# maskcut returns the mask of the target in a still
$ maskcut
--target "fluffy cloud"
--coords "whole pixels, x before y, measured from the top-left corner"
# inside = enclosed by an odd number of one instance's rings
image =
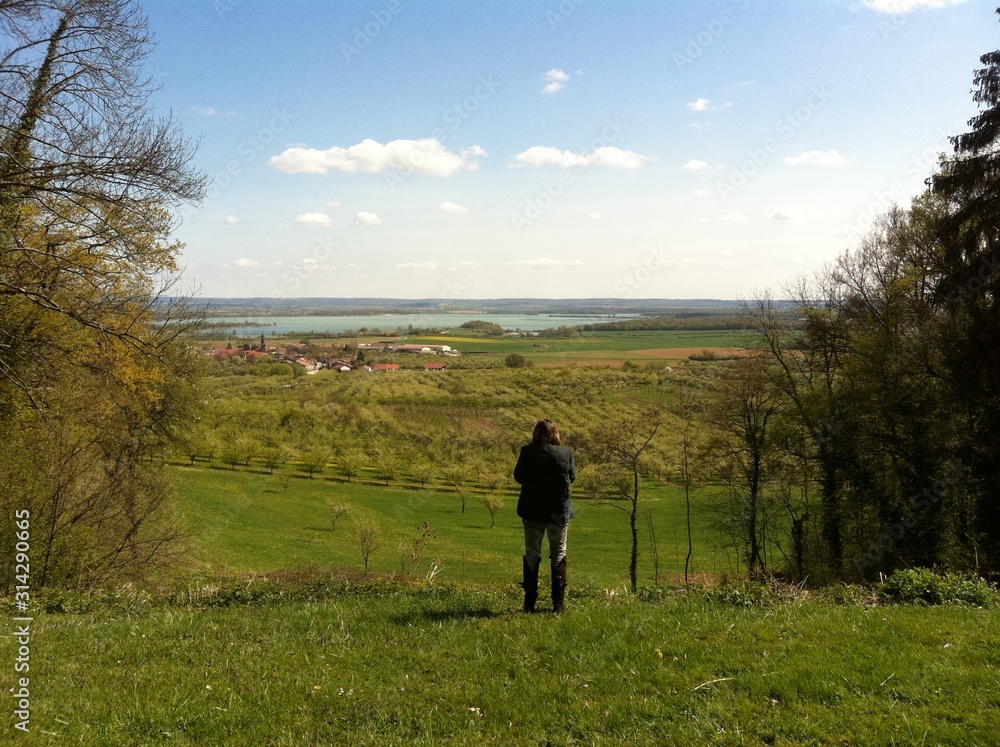
[[[438,210],[449,213],[458,214],[468,213],[469,209],[466,207],[450,201],[438,205]]]
[[[244,268],[257,268],[262,266],[262,263],[258,261],[246,258],[240,258],[235,261],[231,263],[237,267]]]
[[[382,223],[381,219],[374,213],[362,211],[357,213],[354,217],[352,224],[354,226],[376,226]]]
[[[534,166],[553,165],[563,169],[597,165],[623,169],[634,169],[639,168],[645,163],[653,158],[611,146],[598,147],[591,153],[577,153],[548,146],[534,146],[515,156],[516,166]]]
[[[593,212],[589,214],[589,218],[592,220],[600,220],[602,216],[598,213],[597,212]]]
[[[226,215],[224,221],[228,224],[235,224],[240,222],[239,218],[234,215]]]
[[[694,195],[700,198],[704,198],[711,197],[713,193],[709,190],[703,189],[698,189],[694,191]]]
[[[861,6],[877,12],[899,15],[926,8],[941,8],[962,3],[966,0],[861,0]]]
[[[294,219],[296,223],[313,226],[324,227],[331,227],[333,223],[329,216],[323,213],[312,212],[299,215]]]
[[[801,165],[816,166],[839,166],[846,163],[846,159],[836,150],[818,151],[820,150],[810,150],[802,153],[796,156],[790,156],[783,159],[786,164],[797,166]]]
[[[313,173],[326,174],[331,170],[352,173],[379,173],[389,170],[412,171],[434,176],[447,177],[460,170],[476,170],[479,164],[473,159],[486,155],[486,151],[477,145],[455,154],[435,138],[426,138],[418,140],[396,140],[383,144],[369,138],[356,145],[347,148],[333,147],[326,150],[300,147],[292,147],[269,159],[268,164],[273,169],[286,173]]]
[[[566,72],[560,69],[554,68],[546,72],[544,76],[546,84],[541,91],[545,93],[555,93],[564,89],[566,82],[571,78]]]
[[[710,106],[710,100],[703,98],[699,98],[692,102],[686,103],[686,107],[693,112],[716,111],[726,109],[732,106],[731,102],[727,102],[721,105]]]
[[[548,258],[537,258],[539,259],[518,260],[505,263],[510,266],[531,267],[546,267],[582,266],[583,262],[579,260],[559,260]]]
[[[697,159],[691,159],[681,167],[686,170],[693,171],[706,170],[710,165],[705,161]]]

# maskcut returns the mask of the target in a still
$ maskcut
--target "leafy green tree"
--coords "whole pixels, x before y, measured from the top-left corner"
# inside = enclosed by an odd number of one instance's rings
[[[260,458],[264,465],[269,470],[269,474],[273,474],[275,470],[280,468],[284,465],[288,458],[288,450],[279,446],[269,446],[263,448],[260,453]]]
[[[389,485],[390,481],[397,478],[402,468],[402,461],[395,453],[389,452],[383,452],[376,458],[375,471],[378,477],[383,480],[385,485]]]
[[[1000,472],[1000,347],[996,342],[1000,337],[1000,132],[1000,49],[981,56],[982,67],[975,73],[973,98],[981,111],[969,121],[970,131],[953,138],[954,153],[946,159],[931,183],[934,194],[945,203],[937,224],[936,237],[940,254],[936,297],[942,305],[945,319],[941,333],[942,368],[948,382],[953,406],[960,415],[962,423],[957,457],[966,471],[974,506],[969,526],[961,533],[977,547],[978,557],[994,570],[1000,569],[1000,486],[996,477]]]
[[[360,472],[365,460],[363,455],[358,450],[347,450],[339,460],[338,465],[342,473],[347,477],[347,481],[351,482],[353,477],[357,476]]]
[[[302,467],[309,474],[310,478],[316,473],[321,473],[329,462],[330,454],[326,447],[316,446],[302,453],[299,460]]]
[[[424,459],[420,459],[412,464],[411,468],[411,472],[415,480],[419,483],[421,488],[424,488],[428,482],[432,479],[436,471],[436,466],[430,460]]]
[[[781,392],[773,383],[764,356],[752,356],[740,360],[732,377],[722,383],[711,419],[715,430],[710,452],[716,477],[726,487],[730,500],[728,513],[735,540],[741,545],[749,575],[753,578],[763,578],[767,569],[766,532],[769,510],[766,491],[780,465],[780,453],[774,441],[773,428],[784,402]]]
[[[467,498],[466,494],[463,488],[467,484],[471,477],[471,471],[466,464],[455,464],[446,470],[444,477],[448,484],[452,486],[458,494],[461,500],[461,513],[465,513]]]
[[[0,9],[5,47],[0,72],[0,335],[0,506],[10,514],[15,507],[31,509],[33,533],[32,584],[91,583],[142,572],[164,558],[179,533],[169,518],[170,487],[154,456],[179,438],[190,417],[197,364],[181,341],[193,324],[173,321],[179,310],[159,297],[169,288],[179,246],[169,241],[173,207],[203,195],[204,178],[189,167],[192,150],[171,121],[155,121],[146,105],[154,86],[141,73],[150,48],[145,19],[135,3],[124,0],[5,2]]]

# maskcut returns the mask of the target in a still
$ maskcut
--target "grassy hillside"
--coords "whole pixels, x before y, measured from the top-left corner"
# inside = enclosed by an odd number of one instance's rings
[[[194,595],[199,605],[151,606],[136,601],[84,614],[37,614],[32,653],[33,733],[17,743],[47,745],[207,745],[295,747],[306,745],[832,745],[994,745],[1000,740],[996,668],[1000,663],[1000,627],[996,611],[957,607],[880,607],[835,605],[815,600],[746,608],[695,594],[652,603],[622,597],[577,599],[566,616],[519,614],[514,588],[401,588],[386,584],[313,591],[315,599],[204,608],[227,601],[220,595]],[[16,643],[4,635],[0,655],[12,662]],[[229,589],[230,598],[259,588],[250,582]]]
[[[279,569],[347,567],[360,570],[363,563],[352,521],[365,517],[375,518],[383,531],[383,546],[371,556],[371,571],[385,574],[401,572],[400,556],[405,556],[406,575],[425,575],[430,561],[438,559],[444,567],[440,578],[457,581],[503,582],[519,579],[523,537],[520,521],[515,514],[516,495],[510,488],[496,494],[506,502],[491,529],[489,513],[482,503],[483,492],[469,492],[464,515],[458,493],[439,490],[389,487],[361,482],[300,477],[292,479],[285,491],[278,476],[237,470],[181,467],[174,468],[185,499],[184,515],[192,533],[190,562],[194,568],[214,573],[275,571]],[[610,505],[576,499],[577,514],[569,534],[570,583],[608,587],[623,583],[628,577],[629,534],[626,514]],[[687,550],[682,492],[677,488],[649,483],[642,504],[652,511],[662,579],[682,574]],[[705,576],[732,570],[721,536],[712,528],[713,517],[704,503],[708,495],[698,494],[699,508],[694,514],[695,548],[692,571]],[[425,520],[438,535],[427,547],[415,570],[408,553]],[[644,528],[641,567],[643,579],[652,583],[654,572],[647,532]],[[350,509],[333,530],[328,502],[342,503]]]

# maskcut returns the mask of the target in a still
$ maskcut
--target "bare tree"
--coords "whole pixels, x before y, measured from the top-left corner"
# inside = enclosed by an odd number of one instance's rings
[[[363,557],[364,565],[364,573],[368,572],[370,556],[381,547],[381,531],[379,526],[373,519],[363,519],[355,522],[355,529],[360,550]]]
[[[349,512],[349,507],[343,504],[331,502],[327,505],[331,519],[331,527],[332,531],[335,531],[337,522],[340,517]]]
[[[640,501],[641,477],[644,459],[652,448],[654,439],[662,425],[663,415],[660,410],[654,408],[639,414],[625,417],[601,427],[592,433],[589,440],[596,461],[606,463],[614,475],[614,489],[619,498],[628,502],[625,507],[611,504],[628,514],[632,542],[629,568],[632,593],[637,591],[638,541],[638,523]]]
[[[482,501],[489,513],[491,518],[490,529],[495,525],[495,515],[504,505],[503,500],[499,497],[491,493],[483,497]]]

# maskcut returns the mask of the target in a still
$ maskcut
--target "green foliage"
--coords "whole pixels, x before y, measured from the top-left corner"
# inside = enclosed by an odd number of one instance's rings
[[[487,336],[499,336],[503,335],[505,331],[502,326],[494,322],[479,320],[470,320],[459,326],[463,329],[477,331]]]
[[[504,364],[509,368],[523,368],[530,365],[532,363],[521,354],[511,352],[504,359]]]
[[[938,572],[923,568],[896,570],[878,585],[878,592],[883,599],[891,602],[930,605],[954,603],[966,604],[981,607],[995,605],[1000,598],[997,590],[983,579]]]

